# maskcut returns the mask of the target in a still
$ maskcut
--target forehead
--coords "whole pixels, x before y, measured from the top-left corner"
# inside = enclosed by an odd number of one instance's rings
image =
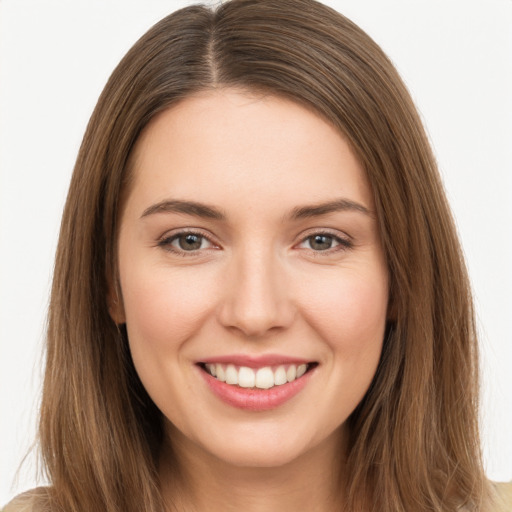
[[[228,203],[227,197],[245,196],[246,204],[264,208],[270,200],[281,204],[323,201],[332,196],[346,196],[364,203],[372,209],[372,197],[365,173],[346,140],[339,131],[313,111],[291,100],[271,95],[257,95],[232,89],[198,92],[156,116],[144,130],[136,144],[131,165],[133,176],[130,196],[136,194],[141,200],[154,201],[168,195],[178,198]]]

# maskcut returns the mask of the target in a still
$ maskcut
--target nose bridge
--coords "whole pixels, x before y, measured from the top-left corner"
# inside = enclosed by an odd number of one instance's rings
[[[226,292],[221,310],[221,321],[226,327],[235,328],[248,336],[261,336],[272,329],[283,328],[289,325],[293,317],[293,307],[288,297],[285,272],[275,252],[270,247],[247,248],[242,249],[234,254],[227,274]]]

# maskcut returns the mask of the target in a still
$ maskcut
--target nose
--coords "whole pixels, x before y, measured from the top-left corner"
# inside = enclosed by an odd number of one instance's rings
[[[261,338],[270,332],[274,332],[285,329],[290,326],[294,319],[296,310],[291,297],[286,275],[277,258],[269,251],[256,253],[234,256],[226,276],[225,291],[219,312],[219,320],[224,327],[237,332],[249,338]]]

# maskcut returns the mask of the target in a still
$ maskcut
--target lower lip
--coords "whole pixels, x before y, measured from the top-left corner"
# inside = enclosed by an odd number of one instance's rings
[[[265,411],[277,408],[291,399],[301,391],[309,381],[310,377],[313,372],[309,371],[299,378],[289,383],[278,386],[268,389],[243,388],[238,386],[227,384],[215,378],[205,371],[200,368],[200,372],[213,393],[224,402],[233,407],[250,411]]]

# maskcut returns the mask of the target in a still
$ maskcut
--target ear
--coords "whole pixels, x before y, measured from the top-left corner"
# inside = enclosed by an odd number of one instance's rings
[[[125,313],[124,306],[122,298],[121,289],[118,280],[116,280],[116,283],[113,283],[111,278],[108,278],[108,288],[107,299],[108,311],[110,316],[116,325],[120,325],[126,323]]]
[[[398,306],[392,290],[390,290],[389,294],[387,310],[387,321],[393,323],[397,321],[398,315]]]
[[[121,298],[119,298],[116,293],[115,296],[109,296],[107,300],[109,314],[113,321],[118,325],[126,323],[124,307],[123,303]]]

